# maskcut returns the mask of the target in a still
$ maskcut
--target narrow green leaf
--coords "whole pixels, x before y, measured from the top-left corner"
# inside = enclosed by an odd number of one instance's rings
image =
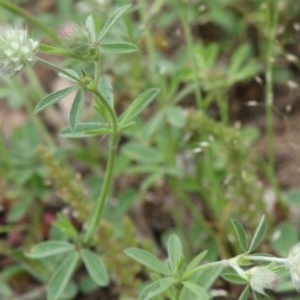
[[[94,20],[92,15],[89,15],[86,19],[85,25],[88,32],[91,38],[92,43],[96,42],[96,38],[95,27]]]
[[[58,76],[59,75],[62,78],[64,78],[71,81],[76,83],[80,81],[80,76],[77,72],[72,69],[65,68],[67,69],[63,69],[63,71],[59,72]]]
[[[243,278],[239,275],[235,273],[224,273],[226,274],[222,274],[222,276],[226,281],[239,285],[243,285],[247,284],[247,280]]]
[[[208,251],[203,251],[201,252],[195,257],[193,259],[187,266],[184,274],[183,277],[189,279],[189,272],[193,270],[194,268],[198,266],[198,265],[203,259],[206,255]]]
[[[108,43],[101,43],[100,45],[100,49],[105,52],[113,54],[115,53],[122,54],[131,53],[136,51],[139,50],[137,46],[131,43],[125,42],[112,42]]]
[[[150,269],[164,275],[171,275],[171,273],[168,267],[168,265],[163,262],[151,253],[145,250],[137,248],[129,248],[124,251],[126,254],[135,260],[144,265]]]
[[[114,98],[113,89],[111,84],[107,77],[103,76],[102,76],[99,82],[98,89],[101,93],[105,100],[109,103],[112,108],[114,107]]]
[[[236,75],[247,61],[248,61],[251,54],[249,45],[245,44],[243,45],[241,45],[233,54],[229,68],[228,73],[230,78]]]
[[[259,245],[263,239],[265,235],[266,231],[267,224],[266,222],[266,218],[264,214],[255,232],[249,247],[248,252],[250,253],[254,251]]]
[[[65,288],[69,281],[77,266],[80,259],[80,257],[78,253],[74,251],[74,252],[68,254],[64,259],[51,278],[48,284],[47,296],[47,300],[59,300]]]
[[[54,55],[66,57],[70,55],[70,51],[69,51],[65,49],[58,48],[44,44],[40,44],[39,47],[39,51],[46,53],[50,55]]]
[[[81,123],[77,124],[76,128],[74,131],[69,127],[67,127],[61,130],[60,134],[62,137],[69,138],[81,138],[99,135],[107,135],[111,133],[111,131],[107,126],[106,124],[98,122],[91,122],[89,123]]]
[[[243,251],[247,251],[246,250],[248,246],[247,244],[246,233],[243,227],[239,222],[235,220],[231,220],[231,223],[235,231],[236,236],[238,240],[240,246]]]
[[[248,300],[249,298],[251,289],[249,285],[247,285],[247,286],[243,291],[238,300]]]
[[[84,101],[84,92],[82,88],[79,88],[74,99],[71,109],[69,119],[69,121],[70,128],[73,132],[78,122],[81,111]]]
[[[53,226],[57,228],[64,234],[69,238],[74,241],[77,241],[78,239],[78,233],[75,228],[66,215],[59,213],[56,220],[53,222]]]
[[[34,110],[34,113],[37,113],[43,110],[47,107],[54,104],[68,95],[76,89],[76,86],[72,86],[56,92],[55,92],[49,95],[48,95],[41,100],[39,101]]]
[[[116,9],[108,19],[102,28],[102,29],[99,35],[98,40],[99,41],[104,38],[109,31],[112,27],[117,21],[131,5],[132,4],[127,4],[129,5],[125,5]]]
[[[26,254],[26,256],[31,258],[38,259],[56,255],[72,251],[76,248],[75,247],[74,245],[67,242],[61,241],[45,241],[47,242],[42,242],[33,246],[30,251],[30,252]]]
[[[156,88],[152,88],[147,90],[137,97],[123,113],[120,118],[120,126],[122,126],[133,119],[144,109],[151,103],[160,90]]]
[[[201,298],[198,299],[204,300],[208,300],[209,298],[209,297],[206,291],[200,286],[194,283],[186,281],[185,282],[184,280],[183,285],[190,290],[195,294]]]
[[[174,279],[172,278],[162,278],[150,284],[143,289],[139,296],[139,300],[147,300],[152,299],[156,296],[164,292],[165,291],[175,283]]]
[[[98,255],[95,254],[91,251],[87,249],[82,249],[80,252],[81,257],[88,272],[88,273],[95,283],[100,286],[105,286],[108,284],[109,280],[108,274],[106,268],[104,264]]]
[[[181,242],[178,236],[174,234],[171,234],[168,239],[167,244],[167,249],[169,261],[173,273],[176,273],[183,257],[183,253],[182,246]]]

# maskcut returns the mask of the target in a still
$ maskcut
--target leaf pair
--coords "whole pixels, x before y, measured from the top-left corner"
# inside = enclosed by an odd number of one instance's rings
[[[257,228],[249,245],[248,246],[246,235],[246,233],[242,225],[238,221],[234,220],[231,221],[237,237],[240,246],[242,250],[248,253],[255,251],[262,241],[265,235],[266,231],[267,222],[266,221],[266,217],[263,215]]]
[[[98,255],[88,249],[82,249],[78,251],[74,245],[70,243],[62,241],[46,241],[33,246],[30,252],[26,256],[30,258],[37,259],[50,258],[48,257],[59,255],[65,255],[60,264],[53,274],[48,284],[47,297],[48,300],[59,300],[67,285],[80,263],[81,260],[85,266],[90,277],[98,286],[105,286],[109,283],[109,278],[104,264]]]

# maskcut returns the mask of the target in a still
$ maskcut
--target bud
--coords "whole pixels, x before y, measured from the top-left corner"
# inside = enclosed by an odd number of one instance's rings
[[[275,272],[268,268],[263,266],[256,266],[246,271],[246,273],[249,279],[249,283],[252,289],[257,292],[261,294],[265,293],[264,289],[275,289],[278,284],[279,280],[278,276]]]
[[[58,34],[61,40],[63,45],[68,49],[75,55],[85,60],[89,60],[95,58],[93,57],[95,50],[95,45],[92,44],[90,35],[85,27],[79,27],[76,23],[70,22],[65,24],[59,29]]]
[[[9,76],[14,75],[20,72],[27,66],[34,63],[36,59],[36,54],[38,47],[39,42],[28,37],[28,30],[17,27],[0,26],[0,76],[4,75]]]
[[[299,243],[293,247],[289,253],[289,254],[286,260],[286,266],[288,267],[292,281],[297,291],[300,292],[300,243]]]

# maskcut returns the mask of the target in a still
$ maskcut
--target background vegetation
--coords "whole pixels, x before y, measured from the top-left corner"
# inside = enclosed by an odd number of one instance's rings
[[[261,252],[285,256],[299,240],[299,109],[298,96],[299,66],[300,2],[287,0],[276,1],[246,0],[196,0],[154,1],[137,0],[127,13],[116,24],[111,33],[112,39],[120,38],[137,45],[140,51],[121,55],[103,54],[102,72],[113,84],[116,110],[120,115],[134,98],[148,88],[157,87],[161,90],[151,105],[121,137],[109,200],[97,239],[97,251],[102,255],[112,280],[108,287],[99,289],[87,276],[84,270],[79,269],[68,288],[64,299],[136,299],[139,292],[149,280],[150,275],[143,267],[124,254],[124,249],[131,247],[143,247],[165,259],[167,237],[174,232],[180,237],[187,258],[191,258],[204,249],[208,250],[206,261],[235,256],[240,250],[229,220],[236,219],[243,224],[250,238],[265,213],[268,223],[267,235],[260,248]],[[81,228],[101,187],[107,159],[107,139],[102,137],[87,139],[65,139],[58,134],[67,124],[72,99],[67,98],[39,115],[33,114],[33,108],[46,94],[67,87],[69,83],[54,72],[39,64],[24,72],[21,77],[2,78],[0,89],[0,121],[2,133],[0,137],[0,269],[0,295],[6,299],[42,299],[45,291],[45,283],[55,264],[54,260],[42,266],[22,255],[34,244],[48,239],[61,239],[60,233],[55,226],[51,226],[58,215],[67,215],[76,228]],[[62,25],[71,21],[83,25],[88,14],[92,14],[99,29],[113,10],[129,1],[81,1],[14,1],[23,12],[13,13],[0,4],[0,23],[26,24],[32,35],[46,43],[53,44],[53,37]],[[237,299],[243,289],[206,273],[205,285],[214,299]],[[271,293],[270,299],[300,299],[289,280],[283,280],[277,289]],[[81,68],[73,58],[45,56],[46,59],[67,68]],[[86,105],[82,120],[96,119],[92,105]],[[46,28],[38,27],[34,20],[41,22]]]

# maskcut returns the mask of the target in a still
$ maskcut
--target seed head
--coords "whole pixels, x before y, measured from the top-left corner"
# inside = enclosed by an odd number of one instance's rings
[[[25,29],[17,27],[4,26],[0,26],[0,76],[9,76],[14,75],[21,72],[25,67],[34,63],[36,59],[36,54],[38,47],[38,41],[31,39],[28,34],[28,31]]]

